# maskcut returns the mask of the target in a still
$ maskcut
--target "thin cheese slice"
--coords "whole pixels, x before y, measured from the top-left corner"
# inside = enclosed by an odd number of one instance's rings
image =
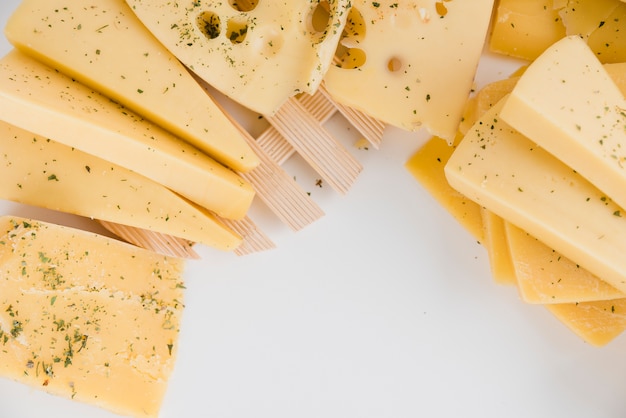
[[[386,123],[408,130],[417,130],[424,126],[431,133],[452,143],[457,132],[466,101],[471,91],[479,59],[483,49],[493,6],[493,0],[408,1],[402,2],[354,0],[349,20],[339,53],[340,65],[329,68],[325,81],[326,90],[340,103],[362,111]]]
[[[138,116],[129,110],[53,69],[17,51],[13,50],[0,60],[0,119],[29,131],[52,139],[132,170],[161,184],[225,218],[240,219],[245,216],[253,200],[254,192],[253,187],[235,173],[156,125]]]
[[[53,394],[92,404],[122,415],[141,417],[157,417],[167,389],[167,383],[175,364],[183,302],[182,260],[164,257],[108,238],[67,227],[17,217],[1,217],[0,222],[0,375]]]
[[[232,99],[249,108],[264,115],[273,115],[284,102],[299,93],[313,93],[319,85],[331,61],[348,14],[350,0],[316,0],[283,2],[279,3],[263,0],[211,2],[187,1],[180,3],[167,0],[126,0],[141,21],[173,54],[205,81]]]
[[[62,144],[49,140],[0,121],[0,193],[0,198],[97,219],[133,226],[182,238],[194,242],[199,242],[221,250],[232,250],[241,244],[241,237],[218,221],[214,215],[193,204],[165,187],[129,170]]]
[[[510,248],[506,228],[507,222],[502,218],[491,211],[481,207],[483,229],[485,237],[483,243],[487,251],[492,276],[495,282],[499,284],[518,284],[518,279],[516,273],[514,264],[509,249]]]
[[[555,44],[530,65],[521,77],[502,110],[501,117],[513,127],[577,171],[621,206],[626,207],[626,99],[609,74],[580,37],[566,37]]]
[[[20,3],[5,27],[6,38],[17,48],[50,66],[59,70],[111,98],[175,134],[205,152],[218,161],[238,171],[248,171],[258,165],[259,160],[244,138],[178,60],[167,51],[139,21],[123,0],[101,0],[92,4],[67,2],[62,0],[25,0]]]
[[[547,245],[565,255],[621,291],[626,291],[626,260],[623,255],[626,250],[626,218],[621,216],[621,208],[577,173],[506,124],[499,115],[500,110],[507,99],[505,98],[482,117],[458,146],[446,165],[445,174],[451,186],[469,198],[538,238]]]
[[[514,266],[520,295],[525,302],[539,304],[572,303],[618,299],[626,297],[624,292],[619,291],[571,260],[550,248],[526,232],[506,222],[506,233],[510,257]]]

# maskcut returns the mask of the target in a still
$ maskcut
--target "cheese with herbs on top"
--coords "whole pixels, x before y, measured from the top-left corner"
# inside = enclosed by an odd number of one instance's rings
[[[245,216],[255,195],[252,186],[237,174],[175,136],[95,91],[16,50],[12,50],[0,60],[0,119],[21,128],[96,156],[141,174],[169,188],[201,206],[225,218],[239,219]]]
[[[316,91],[333,58],[337,43],[345,23],[351,2],[347,0],[317,0],[282,2],[251,0],[215,2],[187,0],[176,2],[161,0],[125,0],[143,23],[175,56],[202,79],[227,96],[248,108],[265,115],[273,115],[286,100],[300,93],[312,93]]]
[[[626,291],[626,242],[623,238],[626,234],[626,217],[622,216],[622,209],[607,196],[572,169],[541,148],[507,124],[500,116],[501,107],[508,99],[508,95],[485,114],[473,127],[458,146],[445,167],[446,177],[451,186],[469,198],[531,234],[550,247],[568,257],[621,291]]]
[[[259,159],[236,128],[198,84],[184,66],[162,46],[136,17],[123,0],[104,0],[75,3],[60,0],[24,0],[10,17],[5,28],[5,36],[15,47],[52,67],[89,86],[166,129],[205,152],[216,160],[238,171],[248,171],[258,165]]]
[[[91,404],[125,416],[157,417],[167,389],[168,380],[175,366],[184,295],[182,275],[184,268],[183,260],[159,255],[103,236],[71,228],[24,218],[6,216],[0,218],[0,375],[52,394]]]
[[[207,245],[222,250],[233,250],[241,243],[242,238],[219,221],[214,215],[183,198],[165,187],[134,172],[73,148],[42,137],[0,121],[0,194],[0,198],[59,211],[136,227],[166,234]]]
[[[500,118],[582,175],[622,207],[626,206],[626,99],[613,79],[583,40],[577,36],[564,38],[552,46],[525,70],[502,109]]]
[[[358,0],[353,2],[345,33],[337,53],[338,65],[330,67],[325,78],[325,87],[336,101],[364,112],[388,124],[412,131],[425,127],[431,134],[444,138],[451,144],[458,130],[465,104],[471,92],[477,67],[487,33],[494,0],[407,1],[403,2],[385,1],[375,2]]]

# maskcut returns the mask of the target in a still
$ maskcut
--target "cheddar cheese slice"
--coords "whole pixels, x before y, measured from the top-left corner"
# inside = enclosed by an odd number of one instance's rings
[[[218,221],[214,215],[183,198],[165,187],[134,172],[68,146],[49,140],[0,121],[0,194],[0,198],[97,219],[133,226],[174,236],[201,243],[222,250],[234,250],[241,242],[241,237]]]
[[[626,158],[626,99],[609,74],[580,37],[575,36],[565,38],[555,44],[530,65],[520,79],[502,109],[501,117],[514,128],[577,171],[621,206],[626,208],[626,169],[624,165]]]
[[[83,231],[28,219],[7,216],[0,218],[0,375],[50,393],[101,407],[121,415],[141,417],[157,417],[175,364],[183,302],[183,260],[163,256],[114,240]]]
[[[201,206],[225,218],[241,219],[247,213],[254,196],[254,190],[243,178],[171,134],[120,105],[51,68],[14,49],[0,60],[0,119],[26,130],[78,149],[139,173],[169,188]]]
[[[123,0],[108,0],[75,3],[59,0],[25,0],[20,3],[5,27],[5,33],[9,41],[17,48],[50,66],[91,87],[168,130],[205,152],[218,161],[238,171],[248,171],[258,165],[259,160],[243,137],[179,61],[168,52],[139,21]]]
[[[456,149],[445,167],[445,174],[451,186],[469,198],[531,234],[552,248],[578,263],[583,267],[621,291],[626,291],[626,259],[622,256],[626,250],[626,219],[622,217],[620,207],[576,172],[536,145],[504,122],[500,116],[500,109],[509,97],[505,97],[476,123]]]
[[[333,58],[337,43],[348,15],[350,0],[316,0],[281,2],[251,0],[215,2],[191,1],[174,2],[167,0],[126,0],[128,4],[149,30],[179,59],[202,79],[232,99],[253,110],[265,115],[273,115],[286,100],[300,93],[313,93],[317,89]]]
[[[457,132],[465,104],[471,91],[478,62],[482,52],[489,24],[493,4],[493,0],[458,1],[410,1],[400,2],[355,0],[338,53],[339,65],[329,68],[325,78],[325,87],[336,101],[362,111],[386,123],[408,130],[418,130],[423,126],[432,134],[443,138],[452,143]]]

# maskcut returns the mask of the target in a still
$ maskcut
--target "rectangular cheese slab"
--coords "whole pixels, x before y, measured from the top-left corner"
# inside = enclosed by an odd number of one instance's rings
[[[248,171],[257,166],[259,159],[236,128],[192,77],[187,70],[141,23],[123,0],[101,0],[87,7],[83,2],[69,2],[62,0],[23,0],[10,18],[4,30],[8,40],[21,51],[87,85],[164,128],[200,149],[216,160],[238,171]]]
[[[253,200],[254,192],[252,186],[241,177],[182,140],[95,91],[14,49],[0,60],[0,119],[24,129],[96,156],[141,174],[169,188],[201,206],[225,218],[240,219],[245,216]]]
[[[468,133],[450,158],[445,168],[445,174],[451,186],[472,200],[526,231],[621,291],[626,291],[626,240],[626,217],[622,216],[622,209],[580,175],[505,123],[499,115],[500,110],[507,99],[506,97],[482,117]]]
[[[607,71],[580,37],[572,36],[563,39],[552,46],[525,70],[502,109],[501,116],[507,123],[582,175],[622,207],[626,207],[626,99]]]
[[[127,244],[84,231],[29,219],[5,216],[0,218],[0,375],[49,393],[94,405],[124,416],[157,417],[167,389],[167,384],[175,365],[183,304],[184,286],[182,279],[184,265],[182,260],[158,255]]]
[[[127,169],[76,149],[42,137],[0,121],[0,198],[45,208],[136,227],[166,234],[207,245],[222,250],[232,250],[241,244],[241,237],[225,226],[212,214],[156,182]]]

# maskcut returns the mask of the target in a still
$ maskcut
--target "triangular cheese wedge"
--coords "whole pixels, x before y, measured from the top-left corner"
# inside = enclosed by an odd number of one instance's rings
[[[150,31],[177,57],[201,78],[227,96],[252,110],[265,115],[273,115],[286,100],[300,93],[312,93],[317,89],[333,58],[336,47],[348,14],[349,0],[271,2],[267,1],[235,1],[211,2],[189,1],[180,3],[167,0],[126,0],[131,8]]]
[[[140,417],[157,417],[175,363],[183,301],[182,260],[162,256],[118,241],[75,229],[23,218],[1,217],[0,222],[0,375],[50,393],[105,408],[117,414]]]
[[[171,189],[199,205],[225,218],[241,219],[247,213],[254,196],[254,189],[243,178],[180,139],[122,106],[51,68],[14,49],[0,60],[0,119],[26,130],[78,149],[129,169],[147,177]]]
[[[139,21],[123,0],[103,0],[87,7],[81,3],[69,3],[57,0],[25,0],[20,3],[5,27],[5,33],[9,41],[20,50],[100,92],[168,130],[205,152],[218,161],[238,171],[248,171],[258,165],[259,160],[243,137],[179,61],[168,52]]]

